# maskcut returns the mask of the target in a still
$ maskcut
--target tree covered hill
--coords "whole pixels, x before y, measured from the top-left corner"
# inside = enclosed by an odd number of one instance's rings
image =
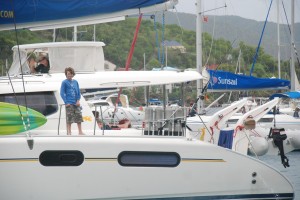
[[[207,32],[212,35],[214,31],[214,38],[216,39],[223,38],[232,42],[233,42],[236,47],[242,40],[245,44],[257,47],[262,31],[264,23],[257,21],[243,18],[236,16],[219,16],[207,15],[207,22],[203,22],[203,32]],[[196,15],[184,13],[166,12],[165,17],[165,24],[173,24],[180,25],[183,29],[195,31],[196,29]],[[277,24],[273,22],[267,22],[261,45],[265,50],[265,52],[277,58]],[[281,55],[281,60],[288,60],[290,57],[290,35],[289,28],[287,24],[280,24]],[[294,29],[295,29],[295,42],[297,46],[299,52],[300,46],[300,23],[295,23]],[[160,12],[157,16],[157,21],[162,22],[162,15]]]
[[[181,27],[174,24],[167,24],[168,18],[165,19],[166,25],[164,26],[160,23],[155,24],[153,19],[148,16],[144,16],[130,67],[135,70],[140,70],[144,69],[144,54],[146,62],[146,69],[150,70],[154,67],[160,67],[166,63],[166,57],[168,66],[173,66],[181,69],[192,68],[196,68],[196,36],[195,31],[182,28],[183,25],[189,24],[187,21],[181,20]],[[207,32],[203,32],[203,63],[207,65],[219,65],[219,69],[235,71],[238,57],[240,49],[242,53],[241,60],[241,72],[249,73],[257,45],[249,45],[246,41],[242,40],[233,42],[222,37],[217,37],[217,33],[213,36]],[[128,18],[124,21],[114,22],[96,25],[96,41],[103,41],[106,45],[104,48],[105,58],[120,67],[124,67],[132,41],[137,21],[137,18]],[[11,47],[18,43],[16,37],[17,36],[19,44],[43,42],[49,42],[53,41],[52,34],[52,30],[32,32],[28,30],[22,30],[18,31],[0,31],[0,70],[2,69],[6,58],[10,64],[12,56]],[[259,56],[254,71],[253,75],[259,77],[266,77],[277,76],[277,62],[275,58],[265,52],[265,46],[259,50]],[[78,41],[93,41],[94,26],[82,26],[78,28]],[[58,29],[56,41],[71,41],[73,37],[73,28]],[[166,56],[166,47],[161,46],[163,40],[176,41],[185,48],[185,52],[180,51],[179,49],[168,47]],[[289,65],[287,61],[282,61],[282,71],[286,72],[281,76],[289,79]],[[228,34],[234,38],[249,34],[246,29],[245,32],[236,35],[228,30]],[[254,22],[249,21],[249,25],[244,22],[244,26],[250,26]],[[224,25],[224,30],[227,30],[226,25]],[[160,22],[157,17],[155,21]]]

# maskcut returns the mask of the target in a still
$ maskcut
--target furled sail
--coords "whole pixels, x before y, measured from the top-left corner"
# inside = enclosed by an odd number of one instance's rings
[[[94,0],[85,1],[81,0],[65,0],[61,1],[55,0],[15,0],[13,1],[1,1],[0,12],[0,30],[5,30],[14,29],[16,24],[17,29],[25,28],[34,29],[46,29],[66,27],[77,25],[83,25],[101,23],[111,21],[121,20],[124,16],[170,9],[177,4],[178,0],[100,0],[102,1]]]

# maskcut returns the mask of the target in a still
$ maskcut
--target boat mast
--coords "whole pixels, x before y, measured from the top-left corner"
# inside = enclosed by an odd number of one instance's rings
[[[200,73],[202,73],[202,28],[201,9],[201,0],[196,0],[196,41],[196,58],[197,71]],[[203,83],[202,78],[201,80],[197,80],[197,97],[199,98],[202,93]],[[203,109],[204,108],[202,99],[200,98],[198,102],[197,103],[197,107],[198,113],[202,113]]]
[[[52,35],[53,39],[53,42],[56,42],[56,29],[54,27],[53,32],[53,37]]]
[[[73,39],[74,42],[77,41],[77,26],[75,24],[74,28]]]
[[[295,91],[295,77],[296,79],[295,67],[294,50],[294,13],[295,1],[293,0],[291,0],[291,46],[290,44],[291,52],[291,59],[290,66],[291,82],[291,91]]]

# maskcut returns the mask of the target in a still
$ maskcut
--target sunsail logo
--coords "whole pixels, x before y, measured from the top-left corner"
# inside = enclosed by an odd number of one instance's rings
[[[0,18],[14,18],[14,12],[12,11],[4,10],[0,10]]]
[[[225,85],[236,85],[238,84],[238,80],[236,79],[225,79],[223,78],[222,80],[222,77],[217,77],[213,76],[212,79],[212,85],[218,84]]]

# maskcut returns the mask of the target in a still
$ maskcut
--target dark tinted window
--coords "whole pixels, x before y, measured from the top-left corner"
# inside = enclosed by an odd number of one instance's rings
[[[84,160],[84,156],[82,152],[75,150],[47,150],[49,151],[45,151],[40,154],[39,159],[40,163],[45,166],[78,166],[82,164]]]
[[[107,102],[101,102],[93,104],[98,107],[103,106],[109,106],[109,103]]]
[[[53,92],[37,92],[35,93],[26,93],[26,100],[28,108],[34,109],[35,110],[41,113],[46,116],[54,113],[58,111],[58,105],[55,97]],[[0,94],[0,101],[2,102],[6,102],[14,104],[17,104],[14,94]],[[25,98],[23,93],[18,93],[17,95],[16,93],[18,103],[23,106],[25,106]]]
[[[119,164],[123,166],[127,166],[146,167],[175,167],[179,165],[180,161],[180,157],[178,153],[172,152],[142,152],[130,151],[126,151],[119,154],[118,159]]]
[[[262,118],[257,121],[259,122],[272,122],[273,120],[273,118]]]
[[[230,123],[235,123],[240,119],[230,119],[226,122],[228,123],[232,124]]]

